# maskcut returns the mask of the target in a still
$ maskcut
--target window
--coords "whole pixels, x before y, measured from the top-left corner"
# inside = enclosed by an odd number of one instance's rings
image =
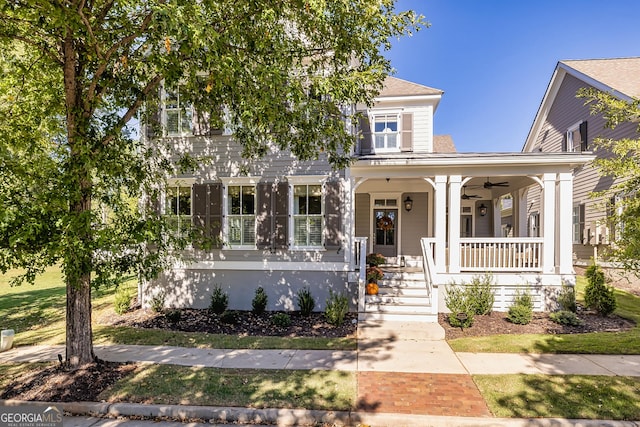
[[[377,151],[386,151],[384,150],[394,151],[399,149],[398,144],[398,137],[399,131],[398,126],[399,118],[398,114],[388,114],[386,115],[377,115],[373,117],[374,129],[373,128],[374,148]]]
[[[577,152],[586,151],[588,147],[587,140],[587,121],[575,125],[568,129],[565,135],[565,139],[563,149],[563,151],[572,152]]]
[[[193,112],[191,105],[184,102],[181,98],[179,91],[173,91],[167,90],[164,94],[164,124],[167,136],[183,136],[192,134]]]
[[[572,223],[573,237],[572,239],[574,244],[583,244],[584,235],[585,217],[585,205],[581,204],[573,207]]]
[[[227,237],[228,241],[231,246],[254,246],[256,241],[256,219],[255,215],[256,209],[256,191],[254,186],[244,185],[232,185],[227,188],[227,226],[228,233]]]
[[[294,185],[293,196],[293,232],[294,246],[301,247],[318,247],[322,246],[323,214],[322,186],[318,184],[310,185]]]
[[[187,235],[191,227],[191,187],[186,187],[176,186],[174,187],[168,187],[166,191],[165,203],[165,214],[168,218],[171,227],[179,236],[184,237]]]

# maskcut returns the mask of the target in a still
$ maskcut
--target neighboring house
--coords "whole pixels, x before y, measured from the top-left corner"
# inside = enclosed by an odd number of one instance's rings
[[[616,58],[612,59],[578,60],[560,61],[555,69],[523,148],[523,152],[579,152],[592,151],[594,138],[601,137],[616,139],[627,138],[637,138],[636,123],[621,123],[615,130],[605,129],[603,117],[591,115],[584,99],[575,97],[578,89],[590,87],[609,93],[625,101],[640,97],[640,58]],[[616,224],[612,224],[607,218],[616,207],[616,198],[606,199],[589,197],[591,193],[607,190],[617,183],[612,178],[600,176],[597,169],[589,164],[575,171],[572,207],[572,250],[575,263],[585,263],[598,258],[599,250],[615,241]],[[540,210],[540,197],[535,190],[528,195],[530,228],[536,229]],[[599,150],[597,156],[609,156],[606,152]]]
[[[192,174],[174,178],[164,197],[164,213],[172,215],[177,225],[205,227],[213,236],[219,236],[223,244],[209,251],[190,249],[183,262],[144,287],[142,302],[147,305],[150,297],[164,291],[167,306],[208,307],[213,286],[219,285],[230,294],[230,309],[250,309],[255,289],[261,285],[268,293],[270,310],[294,310],[297,291],[308,286],[317,301],[316,309],[322,310],[330,291],[347,293],[362,318],[398,318],[437,321],[437,313],[446,310],[442,290],[451,283],[471,280],[474,275],[492,273],[496,284],[496,310],[507,310],[517,289],[533,292],[537,310],[548,309],[562,283],[576,281],[571,261],[571,207],[573,170],[593,157],[579,153],[457,153],[450,137],[433,135],[433,117],[444,92],[389,76],[373,107],[364,110],[353,155],[356,161],[350,168],[336,172],[324,160],[301,162],[282,152],[270,152],[262,161],[249,164],[240,156],[241,149],[226,132],[194,132],[188,116],[184,123],[168,109],[163,114],[170,138],[176,134],[175,145],[181,150],[215,159],[214,165],[204,166]],[[364,257],[372,251],[385,255],[390,266],[378,296],[364,296]],[[526,191],[531,186],[544,188],[539,230],[536,237],[528,237]],[[511,220],[506,235],[505,212]]]

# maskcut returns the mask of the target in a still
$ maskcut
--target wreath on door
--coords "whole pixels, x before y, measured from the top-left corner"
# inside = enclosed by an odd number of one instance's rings
[[[393,220],[388,216],[386,215],[378,219],[377,224],[377,228],[386,231],[393,230],[394,226]]]

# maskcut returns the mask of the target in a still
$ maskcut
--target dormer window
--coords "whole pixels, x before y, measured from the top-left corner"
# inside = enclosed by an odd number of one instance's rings
[[[399,151],[399,125],[399,114],[385,114],[383,115],[374,115],[372,121],[374,125],[373,133],[374,145],[374,149],[376,152],[385,151]]]

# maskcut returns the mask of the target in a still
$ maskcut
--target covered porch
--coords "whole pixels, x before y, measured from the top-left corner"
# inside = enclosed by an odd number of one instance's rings
[[[506,309],[513,294],[522,287],[532,290],[536,297],[536,309],[549,310],[554,295],[563,283],[575,284],[575,276],[572,264],[572,208],[573,170],[591,160],[594,156],[574,153],[510,153],[504,154],[393,155],[360,159],[351,169],[351,188],[354,208],[352,230],[358,247],[354,253],[354,269],[363,264],[363,256],[371,252],[383,253],[393,265],[420,268],[424,278],[424,286],[430,300],[432,314],[445,311],[442,291],[448,284],[468,282],[475,276],[490,273],[493,277],[498,295],[504,302],[500,308]],[[539,199],[532,201],[532,193]]]

